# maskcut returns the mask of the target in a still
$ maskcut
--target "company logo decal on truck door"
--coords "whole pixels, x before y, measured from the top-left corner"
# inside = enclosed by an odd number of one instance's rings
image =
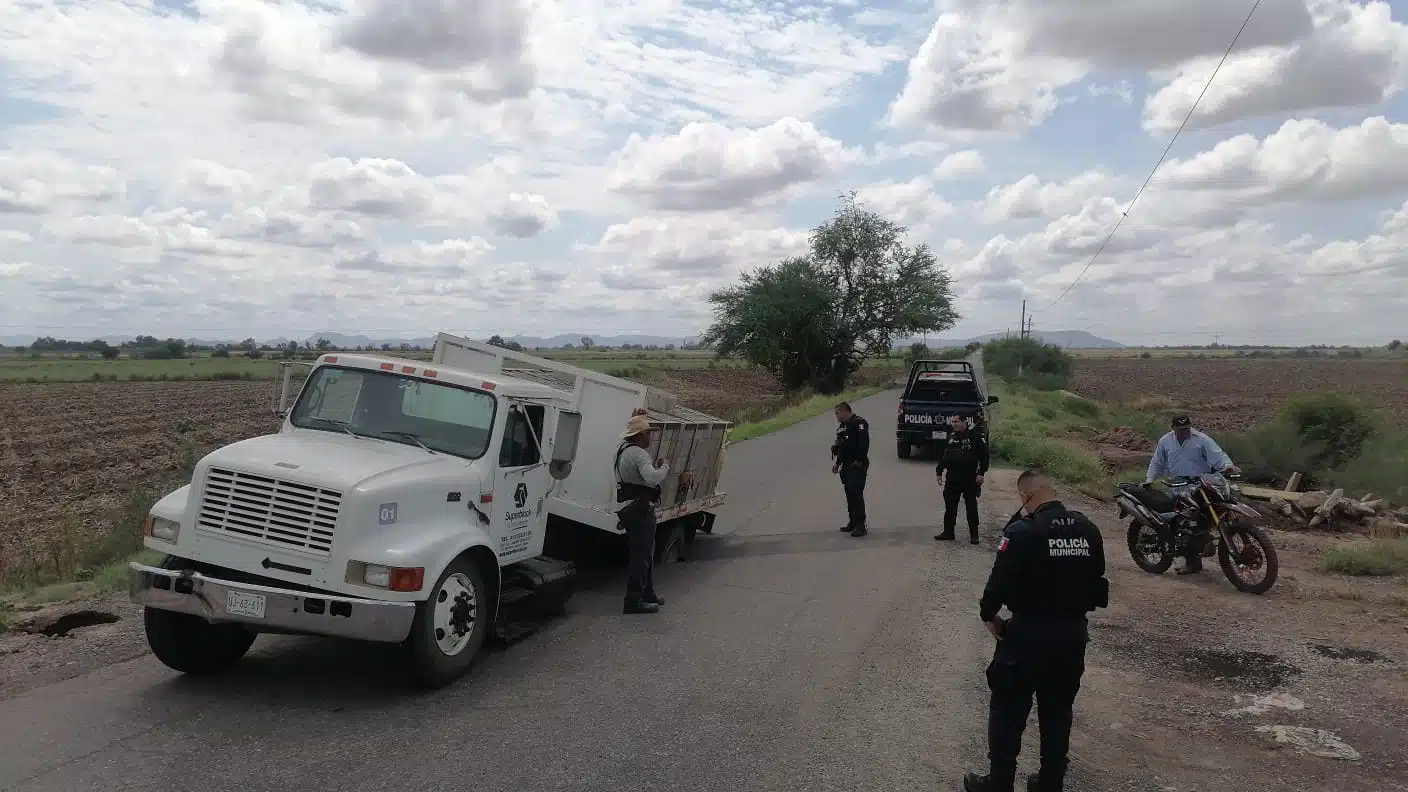
[[[528,500],[528,490],[526,483],[520,482],[515,489],[513,497],[514,503],[516,508],[521,509],[525,506]]]

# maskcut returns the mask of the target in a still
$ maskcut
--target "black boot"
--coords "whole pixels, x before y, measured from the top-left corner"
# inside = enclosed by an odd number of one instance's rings
[[[970,532],[970,544],[975,545],[980,544],[980,538],[977,530],[975,529]]]
[[[653,594],[652,595],[642,596],[642,603],[658,606],[663,606],[665,602],[664,598],[657,595]]]
[[[866,526],[862,524],[854,528],[849,534],[853,537],[862,537],[866,536],[868,532]]]
[[[659,611],[659,604],[642,601],[637,603],[626,603],[623,609],[623,614],[631,615],[638,614],[653,614]]]
[[[854,526],[849,523],[838,529],[842,532],[848,533],[854,531]]]
[[[1027,776],[1026,783],[1026,788],[1027,792],[1062,792],[1063,786],[1063,782],[1047,782],[1044,786],[1039,774],[1032,774]]]
[[[987,775],[979,775],[975,773],[967,773],[963,779],[963,792],[1014,792],[1014,783],[1009,779],[1005,784]]]
[[[935,540],[940,541],[953,541],[955,537],[953,530],[945,530],[934,537]]]
[[[1202,567],[1201,558],[1195,555],[1189,554],[1185,559],[1184,565],[1182,568],[1175,570],[1175,574],[1180,575],[1196,574],[1202,571]]]

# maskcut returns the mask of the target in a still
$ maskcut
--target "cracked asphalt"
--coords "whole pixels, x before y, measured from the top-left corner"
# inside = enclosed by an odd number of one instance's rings
[[[841,487],[828,468],[834,419],[827,415],[730,448],[723,482],[729,498],[712,536],[700,536],[688,562],[661,568],[657,586],[669,602],[659,616],[622,617],[619,573],[592,582],[571,601],[568,614],[519,644],[493,651],[458,685],[433,693],[410,692],[401,681],[393,649],[327,640],[264,636],[237,670],[218,679],[196,680],[171,672],[146,653],[134,608],[118,624],[101,627],[101,651],[8,677],[0,702],[0,790],[438,790],[459,787],[520,792],[680,789],[727,792],[957,789],[964,770],[981,766],[987,690],[982,673],[992,645],[976,615],[976,603],[1005,514],[986,504],[983,546],[932,542],[940,507],[931,463],[897,460],[893,452],[895,391],[855,403],[872,425],[874,453],[868,492],[871,534],[859,540],[837,530],[845,520]],[[1099,781],[1077,758],[1072,780]]]

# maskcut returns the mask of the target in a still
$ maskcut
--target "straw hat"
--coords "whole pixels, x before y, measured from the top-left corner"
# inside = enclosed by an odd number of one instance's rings
[[[626,428],[621,437],[628,438],[651,430],[651,426],[649,418],[644,409],[637,408],[633,413],[627,424]]]

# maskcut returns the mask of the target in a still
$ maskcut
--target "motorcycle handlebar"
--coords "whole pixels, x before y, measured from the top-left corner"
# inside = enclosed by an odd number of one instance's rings
[[[1197,483],[1201,478],[1194,476],[1180,476],[1176,477],[1164,477],[1155,481],[1159,483],[1170,485]],[[1220,475],[1230,481],[1240,481],[1243,477],[1240,472],[1233,473],[1224,471],[1214,471],[1215,474]]]

